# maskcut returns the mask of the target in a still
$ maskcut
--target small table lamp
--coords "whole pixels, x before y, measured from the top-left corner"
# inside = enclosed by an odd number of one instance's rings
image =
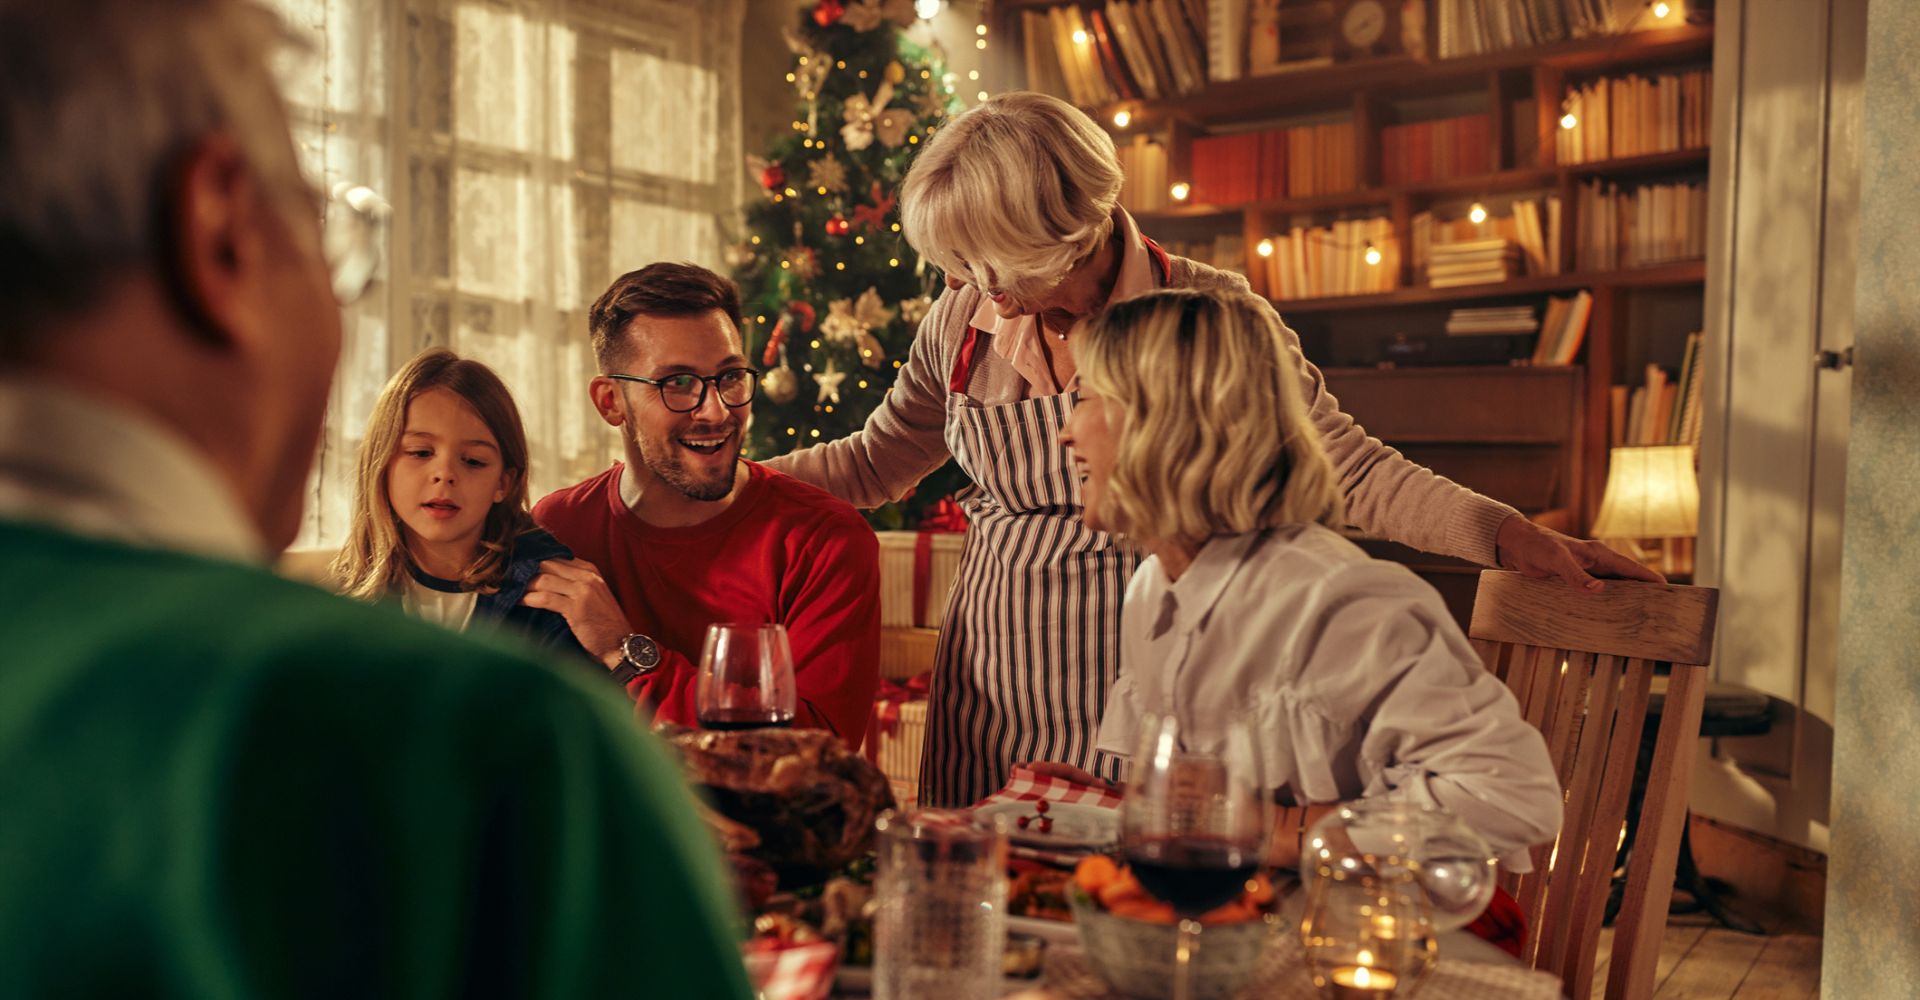
[[[1605,492],[1593,526],[1593,536],[1666,575],[1692,573],[1691,540],[1697,535],[1699,495],[1692,445],[1613,447]]]

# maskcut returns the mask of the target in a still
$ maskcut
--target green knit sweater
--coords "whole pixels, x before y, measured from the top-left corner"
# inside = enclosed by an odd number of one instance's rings
[[[389,609],[361,606],[252,568],[0,522],[0,992],[10,997],[746,997],[723,870],[677,771],[611,690],[597,691],[509,646],[440,631]]]

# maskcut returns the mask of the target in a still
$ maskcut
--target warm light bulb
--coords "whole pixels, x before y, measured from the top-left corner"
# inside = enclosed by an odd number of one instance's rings
[[[1561,128],[1565,130],[1571,130],[1577,127],[1578,123],[1578,119],[1574,113],[1568,112],[1561,117],[1560,122]]]
[[[817,428],[810,430],[810,436],[816,439],[820,437],[820,432]]]
[[[821,347],[821,343],[818,339],[810,341],[811,348],[816,350]]]
[[[797,192],[792,188],[787,188],[784,193],[786,197],[797,197]]]
[[[1088,40],[1085,30],[1076,29],[1072,36],[1073,40],[1076,45],[1085,45]]]
[[[978,70],[970,70],[968,74],[968,79],[971,81],[978,81],[980,75]]]
[[[889,258],[889,266],[894,267],[900,266],[900,262],[898,258]]]
[[[939,14],[943,0],[915,0],[914,9],[917,17],[922,20],[931,20]]]
[[[986,24],[976,24],[976,34],[980,36],[985,36],[988,32],[988,28]]]
[[[1173,199],[1177,201],[1184,201],[1188,198],[1191,189],[1188,183],[1183,181],[1174,183],[1170,188],[1170,194]]]
[[[789,427],[786,432],[789,436],[793,436],[797,434],[797,429],[793,427]]]
[[[1257,253],[1262,257],[1271,257],[1275,249],[1273,242],[1269,239],[1262,239],[1257,246]]]
[[[864,236],[856,236],[854,241],[856,245],[863,245],[864,241]]]
[[[976,40],[976,49],[984,50],[987,46],[986,39],[982,38]]]
[[[1118,128],[1124,129],[1128,127],[1131,121],[1131,113],[1123,109],[1115,112],[1113,119],[1114,125]]]
[[[983,90],[978,92],[977,97],[978,100],[983,102],[989,99],[989,93]]]
[[[1480,203],[1476,202],[1470,207],[1469,216],[1470,221],[1477,225],[1485,222],[1488,216],[1486,208]]]
[[[760,236],[755,235],[750,238],[751,245],[759,245],[762,241]]]
[[[836,270],[845,271],[846,266],[844,261],[840,261],[835,264]]]
[[[1382,260],[1382,255],[1379,249],[1368,242],[1364,256],[1365,262],[1370,266],[1378,266]]]
[[[1665,2],[1656,2],[1653,7],[1653,13],[1656,18],[1663,19],[1667,18],[1671,11],[1670,5]]]
[[[782,269],[786,269],[790,268],[791,264],[789,260],[783,260],[779,263]]]

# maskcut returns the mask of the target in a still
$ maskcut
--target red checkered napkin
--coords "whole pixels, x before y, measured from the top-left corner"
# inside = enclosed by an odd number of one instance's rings
[[[744,957],[749,977],[758,997],[768,1000],[826,1000],[832,989],[838,958],[838,948],[834,943],[822,941],[769,951],[750,951]]]
[[[975,808],[1009,802],[1029,802],[1045,800],[1051,802],[1086,805],[1117,810],[1122,797],[1110,789],[1088,785],[1066,779],[1042,775],[1026,767],[1015,767],[1007,784],[1000,790],[975,804]]]

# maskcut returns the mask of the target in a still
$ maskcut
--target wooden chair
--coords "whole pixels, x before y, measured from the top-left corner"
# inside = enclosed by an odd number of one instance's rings
[[[1572,1000],[1586,1000],[1591,990],[1598,942],[1626,813],[1656,664],[1671,664],[1671,675],[1612,944],[1605,993],[1608,1000],[1646,1000],[1653,992],[1653,978],[1673,887],[1677,854],[1688,811],[1689,784],[1699,732],[1716,616],[1716,589],[1613,581],[1599,594],[1583,593],[1556,581],[1535,580],[1507,571],[1485,571],[1481,574],[1469,633],[1484,662],[1514,693],[1526,718],[1543,733],[1567,798],[1562,830],[1555,843],[1533,849],[1533,873],[1507,876],[1507,887],[1526,913],[1531,934],[1524,960],[1559,977]]]

